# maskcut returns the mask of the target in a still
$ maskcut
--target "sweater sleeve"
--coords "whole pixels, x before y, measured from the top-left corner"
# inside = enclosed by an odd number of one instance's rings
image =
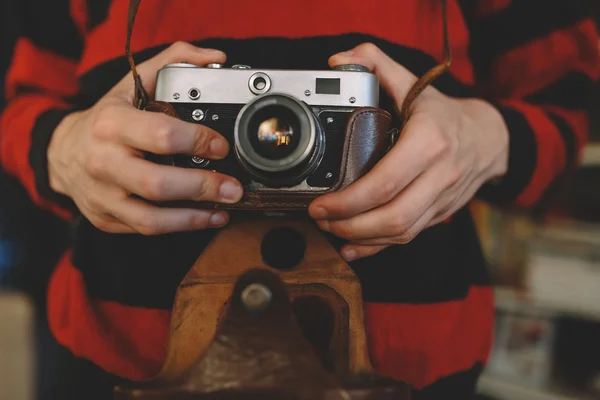
[[[76,77],[78,62],[83,49],[83,31],[74,20],[71,0],[48,1],[44,0],[5,0],[4,4],[6,8],[0,17],[0,25],[16,40],[9,69],[5,79],[5,94],[6,106],[0,116],[0,165],[5,172],[15,177],[21,182],[36,205],[52,211],[61,217],[69,219],[77,209],[70,199],[53,191],[49,184],[46,152],[52,133],[63,117],[77,108],[78,81]]]
[[[464,0],[467,18],[471,33],[471,55],[475,70],[479,95],[496,106],[503,116],[509,131],[509,164],[507,174],[497,182],[485,184],[478,197],[506,208],[530,209],[541,203],[551,190],[575,169],[588,138],[588,113],[593,85],[600,75],[600,58],[598,32],[594,17],[593,1],[585,0]]]

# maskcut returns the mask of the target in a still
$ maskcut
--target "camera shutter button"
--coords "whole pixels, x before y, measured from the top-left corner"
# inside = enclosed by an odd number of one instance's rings
[[[247,65],[237,64],[236,64],[231,67],[233,69],[251,69],[251,67]]]
[[[217,69],[223,68],[224,64],[216,63],[211,63],[206,65],[206,68]]]

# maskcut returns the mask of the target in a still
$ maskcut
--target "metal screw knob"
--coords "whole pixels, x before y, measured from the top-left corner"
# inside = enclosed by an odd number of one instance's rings
[[[196,121],[201,121],[204,117],[204,112],[200,109],[194,109],[192,113],[192,119],[194,119]]]
[[[272,295],[271,291],[266,287],[259,283],[254,283],[249,285],[242,291],[241,298],[243,303],[248,310],[253,311],[259,311],[265,308],[269,303],[271,301]]]

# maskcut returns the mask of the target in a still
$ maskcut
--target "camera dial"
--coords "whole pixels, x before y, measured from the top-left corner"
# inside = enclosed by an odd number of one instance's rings
[[[289,95],[277,93],[261,95],[248,103],[240,112],[236,121],[234,134],[236,155],[242,166],[258,181],[268,186],[278,187],[295,185],[304,179],[318,166],[324,151],[324,135],[318,119],[305,103]]]
[[[343,64],[341,65],[336,66],[332,69],[339,71],[360,72],[369,72],[369,69],[365,66],[357,64]]]

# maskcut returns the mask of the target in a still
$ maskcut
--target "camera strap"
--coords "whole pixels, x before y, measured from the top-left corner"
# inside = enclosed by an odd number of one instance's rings
[[[401,125],[400,129],[394,129],[390,134],[390,148],[397,142],[402,128],[408,120],[411,107],[417,97],[436,79],[449,69],[452,59],[449,42],[447,8],[447,0],[441,0],[443,17],[443,58],[442,62],[429,70],[414,83],[403,102],[400,109]],[[168,103],[150,101],[149,95],[145,89],[136,68],[131,51],[130,43],[135,19],[141,0],[130,0],[128,16],[128,21],[126,45],[126,53],[130,66],[134,81],[134,106],[140,109],[146,109],[150,108],[171,114],[172,112]]]
[[[149,101],[149,97],[147,92],[143,86],[141,79],[137,71],[131,50],[131,38],[135,19],[141,0],[131,0],[129,5],[126,47],[126,55],[130,66],[134,81],[134,106],[139,109],[143,109]]]
[[[176,111],[173,108],[169,103],[162,101],[155,101],[151,99],[144,87],[141,78],[138,73],[136,67],[131,50],[131,38],[135,19],[141,0],[130,0],[128,15],[128,20],[126,46],[126,54],[131,70],[134,82],[134,94],[133,105],[137,108],[141,110],[164,113],[173,117],[177,117]]]
[[[400,110],[401,126],[399,130],[393,130],[390,136],[390,149],[397,141],[402,129],[408,120],[411,107],[417,97],[424,90],[436,79],[449,69],[452,61],[452,57],[449,42],[447,7],[447,0],[442,0],[443,40],[443,58],[442,62],[429,70],[413,84],[403,102]]]

